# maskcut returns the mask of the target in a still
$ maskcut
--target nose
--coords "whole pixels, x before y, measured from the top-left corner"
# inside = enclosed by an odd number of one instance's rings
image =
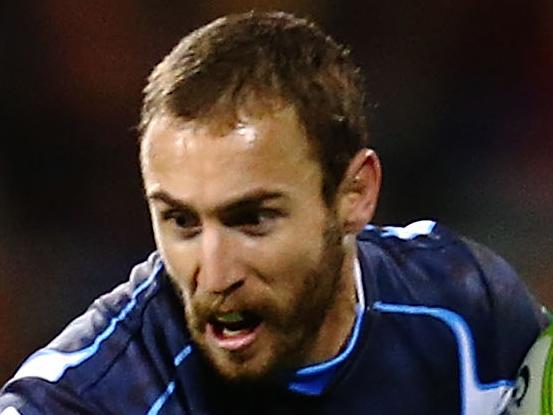
[[[211,227],[205,226],[200,239],[200,256],[199,271],[197,275],[197,290],[214,294],[227,294],[239,288],[244,282],[244,274],[240,271],[237,260],[239,247],[225,229],[215,226]]]

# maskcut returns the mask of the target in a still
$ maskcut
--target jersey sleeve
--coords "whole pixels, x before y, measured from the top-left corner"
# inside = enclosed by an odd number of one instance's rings
[[[535,340],[550,322],[546,308],[538,303],[512,268],[506,261],[489,249],[472,241],[465,241],[477,263],[481,272],[487,292],[488,302],[490,306],[493,332],[488,334],[493,338],[495,353],[496,369],[506,377],[513,379],[525,355]]]
[[[55,383],[52,383],[35,378],[24,378],[7,384],[0,392],[0,415],[44,415],[48,414],[65,415],[75,415],[79,414],[86,415],[100,413],[85,405],[84,401],[70,391]]]

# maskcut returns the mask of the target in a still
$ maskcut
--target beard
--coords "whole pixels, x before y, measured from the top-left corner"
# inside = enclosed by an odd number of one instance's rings
[[[336,302],[345,256],[345,252],[342,242],[343,234],[334,215],[329,215],[322,237],[323,245],[318,263],[304,268],[296,276],[286,276],[302,282],[298,286],[292,285],[293,291],[283,298],[276,295],[252,293],[244,289],[239,289],[229,294],[216,295],[207,293],[197,293],[193,296],[188,295],[181,289],[185,308],[186,320],[192,339],[206,360],[221,378],[235,384],[243,384],[272,382],[280,374],[309,363],[309,357],[328,312]],[[235,310],[247,310],[261,318],[263,329],[264,345],[251,352],[237,353],[214,349],[206,340],[206,327],[211,318],[220,310],[222,306]]]

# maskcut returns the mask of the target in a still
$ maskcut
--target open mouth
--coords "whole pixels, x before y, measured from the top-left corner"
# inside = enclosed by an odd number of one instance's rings
[[[217,345],[221,348],[234,351],[245,348],[254,342],[263,319],[254,313],[247,311],[233,311],[231,312],[223,313],[213,316],[208,323],[208,331],[213,337]]]

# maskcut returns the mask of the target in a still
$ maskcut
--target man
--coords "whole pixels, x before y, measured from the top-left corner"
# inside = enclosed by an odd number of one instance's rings
[[[420,221],[403,228],[366,226],[373,216],[382,175],[377,155],[368,149],[361,76],[346,51],[309,22],[283,13],[253,13],[224,17],[190,34],[154,69],[146,88],[142,114],[141,165],[158,251],[134,269],[128,282],[100,299],[48,346],[30,357],[3,389],[0,402],[4,414],[262,414],[500,414],[513,390],[517,369],[525,354],[546,323],[538,308],[506,263],[485,248],[459,238],[432,221]]]

